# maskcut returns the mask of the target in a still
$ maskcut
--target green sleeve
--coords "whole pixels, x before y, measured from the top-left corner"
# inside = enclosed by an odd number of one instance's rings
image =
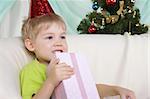
[[[29,66],[28,68],[24,68],[21,72],[20,77],[21,87],[21,91],[22,99],[31,99],[33,94],[37,94],[36,93],[41,87],[44,81],[43,76],[40,71],[37,70],[39,69],[34,68]]]

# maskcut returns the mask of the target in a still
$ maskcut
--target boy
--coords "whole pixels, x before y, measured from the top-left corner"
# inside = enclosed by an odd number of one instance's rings
[[[59,58],[58,60],[55,56],[55,52],[67,52],[66,31],[66,26],[64,22],[61,17],[55,14],[52,14],[48,15],[44,15],[38,16],[34,18],[29,18],[25,21],[24,22],[22,29],[24,43],[26,48],[35,55],[36,58],[22,69],[20,77],[21,85],[21,92],[23,99],[50,99],[55,88],[62,80],[70,78],[74,73],[74,69],[69,66],[65,63],[59,63]],[[116,86],[110,86],[101,84],[97,84],[97,89],[101,96],[99,96],[103,99],[103,97],[108,96],[116,95],[125,96],[126,98],[135,99],[134,93],[131,91],[127,89]]]

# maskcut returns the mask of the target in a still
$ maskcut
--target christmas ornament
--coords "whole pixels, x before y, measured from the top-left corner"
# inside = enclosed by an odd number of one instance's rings
[[[112,25],[113,24],[117,22],[119,18],[119,16],[117,15],[112,15],[110,16],[111,20]]]
[[[101,26],[100,27],[101,30],[105,28],[103,25]]]
[[[136,15],[136,11],[134,11],[133,17],[134,19]]]
[[[88,27],[88,32],[91,33],[92,33],[96,32],[96,28],[94,24],[94,21],[92,21],[92,22],[89,28]]]
[[[106,17],[106,23],[110,23],[111,22],[111,18],[110,17]]]
[[[121,17],[122,19],[125,18],[125,17],[123,13],[121,13]]]
[[[115,18],[113,16],[112,18],[112,24],[116,23],[115,22]]]
[[[102,18],[102,26],[101,24],[100,29],[104,29],[105,28],[104,24],[105,26],[105,20],[106,19]]]
[[[139,24],[138,22],[136,25],[137,27],[141,25]]]
[[[131,0],[132,3],[135,3],[135,0]]]
[[[98,2],[94,2],[92,8],[94,9],[92,10],[97,10],[99,7]]]
[[[128,13],[132,13],[132,10],[129,10]]]
[[[103,27],[105,24],[105,20],[106,19],[102,18],[102,23]]]
[[[29,17],[33,18],[37,16],[48,14],[54,13],[54,12],[52,8],[47,0],[31,0],[30,3],[30,16]]]
[[[115,5],[116,1],[117,0],[106,0],[106,3],[109,7],[111,5]]]

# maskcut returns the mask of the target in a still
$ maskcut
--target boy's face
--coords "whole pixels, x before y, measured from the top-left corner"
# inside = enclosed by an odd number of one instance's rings
[[[47,63],[54,57],[56,52],[67,52],[68,48],[66,40],[66,29],[64,25],[64,24],[53,23],[51,26],[46,29],[42,29],[38,34],[35,40],[32,42],[33,46],[33,51],[35,54],[38,60],[43,63]]]

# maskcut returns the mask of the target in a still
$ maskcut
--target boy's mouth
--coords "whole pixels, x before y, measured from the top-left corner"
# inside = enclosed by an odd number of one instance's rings
[[[58,52],[59,53],[65,52],[62,50],[56,50],[52,52],[56,53]]]

